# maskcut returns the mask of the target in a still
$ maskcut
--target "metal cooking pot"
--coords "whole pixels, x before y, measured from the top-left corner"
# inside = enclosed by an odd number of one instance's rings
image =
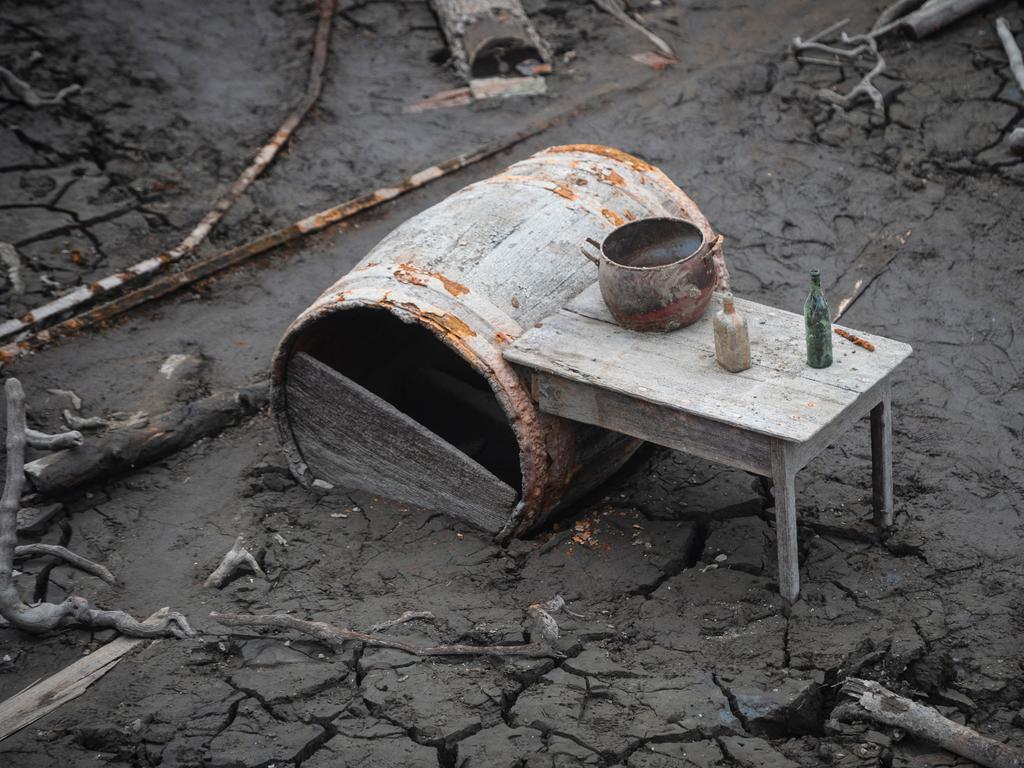
[[[600,243],[589,237],[585,241],[598,251],[599,256],[583,248],[583,254],[597,265],[601,292],[608,309],[619,324],[631,330],[665,332],[692,324],[701,317],[715,289],[717,274],[712,255],[713,248],[721,236],[709,241],[698,227],[683,218],[653,217],[636,220],[616,228]]]

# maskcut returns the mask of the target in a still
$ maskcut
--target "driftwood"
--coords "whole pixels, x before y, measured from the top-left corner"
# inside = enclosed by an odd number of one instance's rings
[[[376,624],[370,629],[371,633],[378,633],[402,624],[415,620],[433,621],[435,617],[433,613],[429,611],[405,611],[397,618]]]
[[[613,16],[622,23],[634,29],[644,35],[666,56],[675,59],[676,55],[671,47],[661,38],[652,32],[645,26],[628,14],[621,0],[594,0],[595,4],[602,10]]]
[[[31,557],[49,556],[56,557],[82,571],[98,577],[109,584],[115,584],[116,580],[113,574],[104,566],[68,550],[64,546],[37,543],[32,544],[16,546],[14,553],[15,560]]]
[[[19,78],[7,68],[0,66],[0,81],[23,103],[33,109],[43,106],[59,105],[63,103],[67,97],[82,90],[80,85],[74,84],[61,89],[58,93],[51,97],[40,96],[28,83]]]
[[[0,338],[9,337],[65,312],[82,306],[133,283],[143,276],[149,276],[186,257],[200,245],[210,232],[233,207],[251,184],[268,166],[319,97],[322,86],[322,74],[326,60],[328,42],[336,0],[319,0],[320,12],[318,25],[315,33],[312,58],[306,92],[301,102],[288,116],[267,144],[261,148],[249,165],[227,191],[218,198],[211,209],[182,241],[169,251],[139,262],[125,270],[105,277],[94,283],[77,288],[19,318],[14,318],[0,324]],[[0,76],[7,71],[0,68]]]
[[[265,572],[252,554],[244,546],[244,535],[239,535],[234,544],[217,567],[207,578],[204,583],[204,587],[211,588],[221,588],[238,569],[247,566],[259,577],[266,578]]]
[[[853,700],[858,706],[861,713],[878,722],[899,728],[916,737],[924,739],[950,751],[989,768],[1024,768],[1024,753],[980,734],[973,730],[943,716],[934,709],[893,693],[876,682],[849,677],[843,684],[842,693]]]
[[[797,36],[793,41],[793,46],[797,55],[809,50],[822,52],[854,62],[864,55],[874,57],[874,65],[849,92],[843,95],[827,88],[819,89],[818,96],[845,110],[866,98],[872,102],[876,113],[884,117],[885,113],[884,97],[873,82],[874,78],[882,74],[886,68],[886,62],[879,51],[875,32],[852,36],[842,32],[841,42],[854,48],[842,48],[818,42],[828,34],[828,30],[824,30],[806,41]],[[830,30],[837,26],[833,25]]]
[[[112,669],[130,651],[144,641],[138,638],[118,637],[90,654],[80,658],[64,669],[48,678],[32,685],[0,703],[0,741],[82,694],[93,683]],[[142,622],[145,626],[157,626],[168,618],[169,609],[164,607]]]
[[[928,2],[923,7],[899,20],[900,27],[908,32],[914,39],[921,39],[937,32],[964,17],[994,2],[994,0],[947,0],[943,2]]]
[[[443,32],[448,42],[452,60],[456,69],[465,80],[520,74],[518,66],[529,63],[550,64],[551,55],[548,47],[536,31],[522,7],[520,0],[431,0],[431,5],[437,15]]]
[[[302,620],[286,614],[253,615],[210,613],[211,618],[221,624],[230,627],[269,627],[295,630],[311,636],[338,650],[348,641],[356,641],[372,647],[396,649],[417,656],[450,656],[473,655],[543,657],[560,657],[560,653],[554,650],[545,642],[534,642],[516,645],[493,645],[485,646],[458,644],[448,645],[424,646],[382,636],[335,626],[323,622]]]
[[[236,423],[242,418],[263,408],[268,403],[269,385],[264,383],[234,391],[221,392],[193,403],[181,404],[164,413],[135,424],[110,430],[87,441],[84,445],[50,454],[25,465],[24,472],[37,492],[44,495],[60,494],[88,482],[144,466],[190,445],[201,438],[213,435]]]
[[[475,645],[459,644],[426,646],[389,638],[376,633],[414,619],[434,619],[434,615],[428,611],[406,611],[397,619],[377,624],[367,633],[335,626],[322,622],[302,620],[288,614],[250,615],[211,613],[211,618],[221,624],[231,627],[270,627],[295,630],[311,636],[339,651],[347,641],[361,642],[368,646],[394,649],[418,656],[453,656],[470,655],[544,657],[563,657],[551,645],[559,636],[558,626],[552,614],[563,611],[572,616],[580,616],[569,611],[562,596],[557,595],[549,601],[531,604],[527,610],[527,617],[532,627],[531,642],[512,645]]]
[[[14,581],[14,562],[17,555],[17,515],[25,479],[24,453],[28,439],[26,435],[24,394],[19,380],[8,378],[5,384],[7,399],[7,427],[6,442],[7,454],[6,481],[0,503],[0,615],[15,627],[29,633],[41,633],[72,624],[94,627],[113,627],[125,634],[140,637],[154,637],[172,635],[179,637],[192,636],[194,632],[184,617],[176,613],[168,613],[160,623],[144,624],[123,611],[99,610],[82,597],[70,596],[59,604],[44,602],[30,605],[23,602]],[[68,553],[62,548],[48,548],[45,554],[60,554],[73,565],[80,565],[83,559],[67,558]]]

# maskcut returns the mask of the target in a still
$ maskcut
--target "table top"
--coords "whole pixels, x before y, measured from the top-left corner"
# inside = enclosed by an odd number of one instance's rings
[[[837,335],[833,335],[833,366],[815,370],[805,363],[805,333],[803,316],[736,297],[736,308],[747,320],[751,349],[752,368],[735,374],[723,370],[715,360],[712,317],[722,303],[717,295],[699,322],[665,334],[630,331],[614,323],[595,282],[564,308],[530,329],[504,351],[507,361],[543,373],[611,391],[663,407],[794,442],[809,440],[878,383],[890,376],[913,351],[909,344],[857,331],[850,331],[875,345],[871,352]]]

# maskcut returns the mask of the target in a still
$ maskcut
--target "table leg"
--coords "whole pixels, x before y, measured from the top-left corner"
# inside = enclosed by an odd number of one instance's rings
[[[887,388],[882,397],[881,402],[872,409],[871,414],[872,476],[874,520],[877,525],[884,528],[893,524],[892,455],[892,426],[891,393]]]
[[[776,515],[776,529],[780,592],[783,598],[791,602],[797,599],[800,589],[795,488],[796,465],[791,445],[781,440],[772,440],[770,451]]]

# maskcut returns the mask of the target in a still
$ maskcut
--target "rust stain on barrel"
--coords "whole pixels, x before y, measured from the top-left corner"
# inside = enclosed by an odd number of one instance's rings
[[[621,216],[611,209],[603,208],[601,212],[603,216],[615,226],[622,226],[625,222],[622,216]]]
[[[547,152],[558,153],[568,153],[581,152],[599,155],[628,165],[635,170],[643,172],[656,171],[653,166],[640,159],[629,154],[613,148],[601,145],[585,144],[573,144],[549,148]]]
[[[551,191],[564,198],[570,200],[577,200],[577,195],[573,191],[565,187],[558,185],[556,185]]]
[[[447,277],[443,273],[420,270],[408,263],[402,262],[393,273],[396,279],[401,282],[423,286],[427,285],[428,278],[437,279],[448,293],[456,297],[469,293],[470,288]]]

